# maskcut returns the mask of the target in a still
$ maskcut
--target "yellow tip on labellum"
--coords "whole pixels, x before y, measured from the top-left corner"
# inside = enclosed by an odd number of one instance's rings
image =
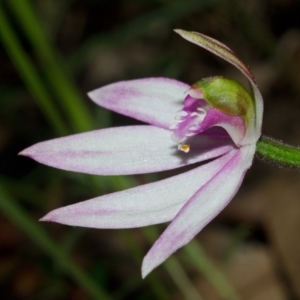
[[[179,144],[178,146],[178,150],[182,151],[186,153],[188,153],[190,149],[190,145],[186,144],[182,144],[184,145]]]

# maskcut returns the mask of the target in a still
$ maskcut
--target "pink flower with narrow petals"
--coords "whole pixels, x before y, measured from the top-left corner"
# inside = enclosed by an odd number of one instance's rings
[[[51,221],[69,225],[98,228],[132,228],[172,221],[167,228],[154,244],[145,257],[142,266],[143,278],[178,249],[186,244],[227,205],[236,193],[247,170],[252,164],[257,142],[261,133],[263,106],[262,97],[248,68],[227,46],[211,38],[199,33],[176,30],[183,38],[208,50],[234,65],[247,77],[251,88],[250,93],[235,81],[220,77],[211,77],[200,81],[191,86],[173,79],[161,78],[150,78],[119,82],[100,88],[89,93],[90,98],[97,104],[110,110],[150,124],[103,129],[42,142],[23,150],[20,154],[30,157],[41,163],[65,170],[101,175],[116,175],[148,173],[172,169],[208,160],[210,161],[189,171],[157,182],[106,195],[57,209],[47,214],[41,221]]]

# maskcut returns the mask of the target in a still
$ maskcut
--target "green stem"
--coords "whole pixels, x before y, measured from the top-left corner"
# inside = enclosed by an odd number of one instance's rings
[[[256,149],[257,153],[257,157],[261,159],[277,166],[295,169],[300,169],[300,147],[295,147],[285,144],[282,142],[266,136],[262,136],[258,142]]]
[[[0,184],[0,209],[6,217],[10,218],[13,221],[37,244],[53,259],[54,262],[76,282],[86,290],[94,299],[111,299],[101,287],[93,281],[73,263],[68,254],[52,240],[40,226],[30,218],[22,208],[11,198],[9,196]]]

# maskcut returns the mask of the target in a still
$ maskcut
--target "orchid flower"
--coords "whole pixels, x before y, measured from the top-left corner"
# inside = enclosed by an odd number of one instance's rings
[[[91,174],[110,175],[139,174],[173,169],[202,162],[202,164],[184,173],[156,182],[98,197],[79,203],[56,209],[40,220],[56,222],[69,225],[98,228],[131,228],[172,221],[143,259],[142,274],[143,278],[178,249],[186,244],[227,205],[237,192],[247,170],[252,164],[257,142],[261,134],[263,103],[261,94],[248,67],[224,44],[200,33],[174,30],[187,40],[208,50],[232,64],[244,74],[250,83],[249,92],[240,84],[230,79],[219,77],[212,77],[200,80],[191,86],[173,79],[161,78],[149,78],[118,82],[92,91],[88,95],[97,104],[112,111],[131,117],[149,124],[145,125],[118,127],[92,131],[42,142],[23,150],[21,154],[30,157],[43,164],[66,170]]]

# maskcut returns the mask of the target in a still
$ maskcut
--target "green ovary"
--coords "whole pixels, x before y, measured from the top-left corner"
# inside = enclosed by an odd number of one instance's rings
[[[242,117],[245,121],[247,125],[251,119],[253,119],[255,113],[254,106],[254,101],[246,89],[239,83],[233,80],[222,77],[210,77],[201,80],[192,85],[192,89],[199,91],[203,94],[203,99],[207,101],[211,106],[229,115],[234,115]]]

